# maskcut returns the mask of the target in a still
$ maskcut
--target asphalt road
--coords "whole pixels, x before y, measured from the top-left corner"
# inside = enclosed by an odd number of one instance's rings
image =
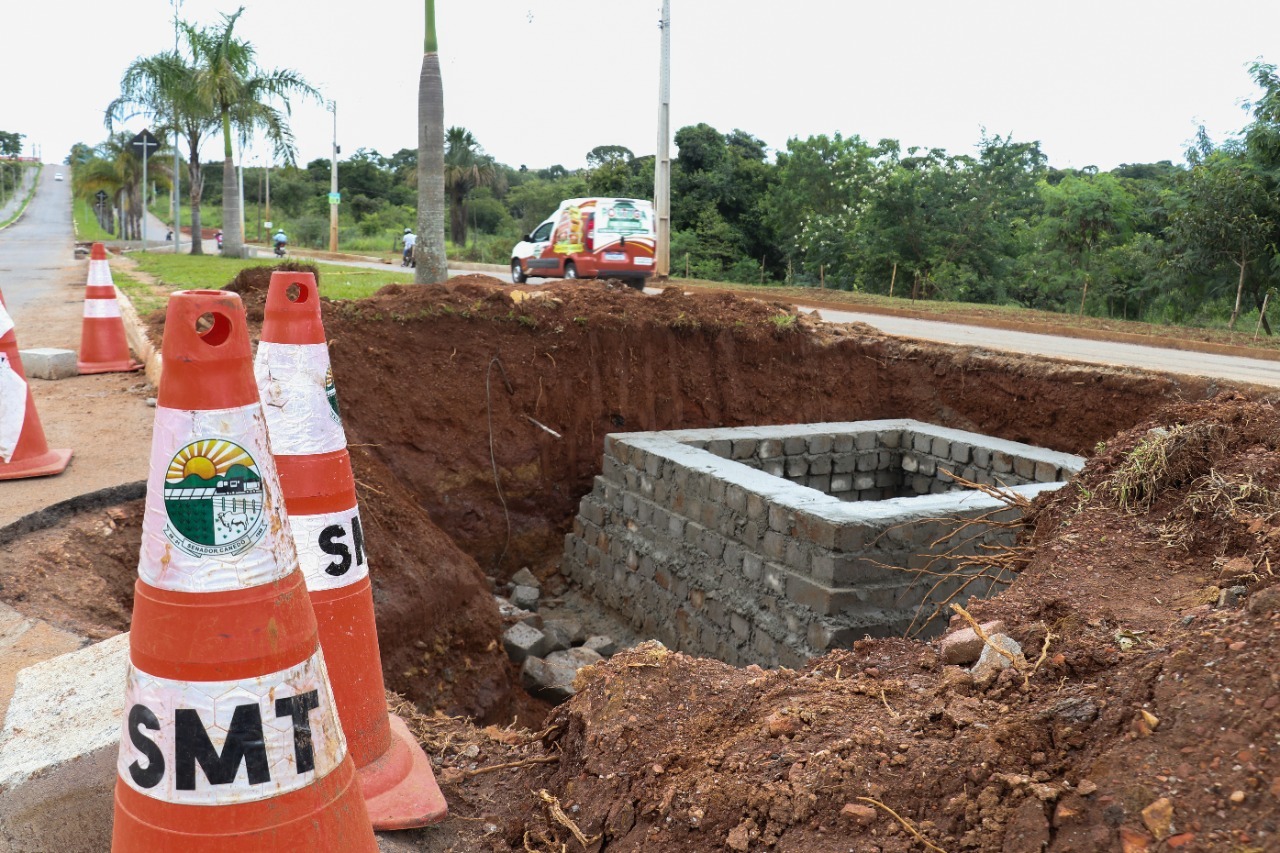
[[[22,219],[0,232],[0,287],[8,309],[19,329],[29,327],[34,330],[45,318],[46,312],[38,310],[42,300],[68,296],[60,281],[67,269],[74,267],[73,248],[74,241],[71,220],[71,194],[69,181],[54,181],[54,175],[60,168],[48,164],[42,172],[38,189]],[[27,346],[25,337],[19,339]]]
[[[1280,362],[1126,344],[1003,330],[933,321],[844,311],[822,308],[817,310],[822,319],[837,323],[860,322],[873,326],[889,334],[942,343],[963,345],[1089,363],[1142,369],[1184,375],[1209,377],[1230,381],[1280,387]]]

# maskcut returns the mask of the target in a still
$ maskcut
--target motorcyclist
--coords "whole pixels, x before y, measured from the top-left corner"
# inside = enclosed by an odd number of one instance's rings
[[[416,260],[414,257],[414,249],[416,245],[416,236],[410,228],[405,228],[401,239],[403,243],[404,247],[402,255],[402,266],[416,266]]]
[[[221,229],[215,230],[215,238],[217,246],[217,250],[221,253],[223,246],[223,233]]]
[[[281,227],[273,236],[272,240],[276,255],[280,256],[284,256],[287,243],[287,236]]]

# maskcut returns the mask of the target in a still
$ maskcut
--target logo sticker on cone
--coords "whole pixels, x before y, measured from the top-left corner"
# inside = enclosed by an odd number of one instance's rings
[[[447,808],[426,756],[401,719],[387,713],[368,568],[352,470],[341,421],[314,276],[308,273],[276,272],[271,277],[255,371],[299,561],[316,615],[321,643],[331,667],[332,688],[374,829],[405,829],[437,822],[446,816]]]
[[[131,358],[105,248],[102,243],[93,243],[85,295],[80,354],[77,366],[80,374],[92,374],[112,372],[132,372],[143,366]]]
[[[3,295],[0,293],[0,480],[6,480],[59,474],[66,469],[73,451],[68,449],[50,450],[48,446],[25,375],[19,353],[13,322],[4,305]]]
[[[124,719],[118,763],[112,851],[159,851],[294,850],[375,853],[377,846],[341,724],[284,508],[252,371],[245,317],[238,295],[216,291],[188,291],[170,297],[162,351],[164,370],[158,398],[131,635]]]

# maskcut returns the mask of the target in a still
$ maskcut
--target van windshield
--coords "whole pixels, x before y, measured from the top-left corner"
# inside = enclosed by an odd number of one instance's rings
[[[640,233],[645,234],[653,232],[652,211],[646,207],[641,207],[627,201],[617,201],[612,203],[599,205],[596,213],[595,226],[597,230],[627,235]]]

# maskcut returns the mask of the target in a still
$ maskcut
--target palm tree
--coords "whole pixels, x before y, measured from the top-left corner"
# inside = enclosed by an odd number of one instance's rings
[[[224,149],[222,220],[224,254],[241,257],[244,251],[243,219],[234,159],[235,128],[242,145],[255,130],[262,130],[274,147],[276,158],[292,165],[296,158],[292,135],[286,122],[290,111],[289,96],[298,95],[320,101],[320,93],[295,71],[284,69],[265,71],[257,66],[254,46],[234,36],[234,28],[244,6],[231,15],[223,15],[223,24],[198,30],[184,23],[193,56],[193,96],[210,104],[222,130]],[[280,101],[281,107],[272,106],[271,101]]]
[[[201,232],[201,206],[203,183],[200,150],[206,139],[217,128],[217,119],[212,103],[202,98],[194,86],[196,67],[175,51],[137,58],[126,70],[121,81],[121,95],[107,107],[106,122],[109,130],[114,120],[126,120],[138,114],[148,115],[161,124],[156,128],[163,134],[175,128],[186,139],[188,151],[187,164],[192,235],[191,255],[203,254],[202,242],[198,237]],[[188,30],[188,46],[192,42]]]
[[[88,199],[102,189],[119,202],[122,212],[118,235],[122,240],[140,239],[142,217],[145,213],[144,197],[147,188],[142,186],[142,163],[140,157],[132,150],[130,133],[119,133],[111,136],[94,150],[94,155],[73,169],[72,190],[79,197]],[[170,175],[167,164],[156,156],[164,152],[162,148],[149,157],[148,178],[154,177],[159,183],[169,183]]]
[[[445,185],[443,95],[435,25],[434,0],[425,0],[425,25],[424,54],[420,72],[418,113],[419,117],[418,194],[417,233],[415,282],[421,284],[440,282],[447,280],[448,268],[444,242]]]
[[[486,155],[470,131],[460,127],[450,127],[446,134],[444,162],[444,180],[450,203],[450,237],[456,248],[465,245],[467,235],[466,202],[472,190],[479,187],[493,186],[497,181],[498,174],[492,158]]]

